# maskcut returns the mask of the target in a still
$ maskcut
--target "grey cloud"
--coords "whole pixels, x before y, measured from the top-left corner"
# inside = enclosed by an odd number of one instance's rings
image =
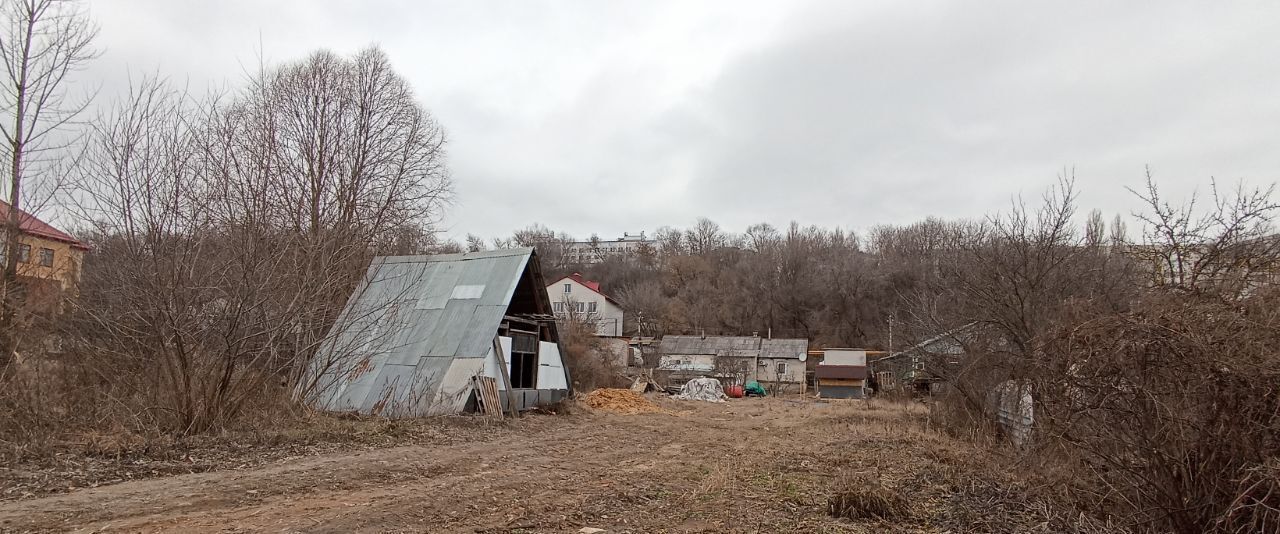
[[[122,86],[126,69],[161,71],[196,84],[238,79],[261,45],[268,59],[287,59],[324,46],[344,53],[372,42],[381,44],[447,129],[459,200],[445,217],[448,235],[498,235],[537,222],[584,237],[690,224],[703,215],[737,231],[754,222],[800,222],[858,228],[884,222],[906,223],[930,215],[973,218],[1003,208],[1014,195],[1036,196],[1065,166],[1076,169],[1083,207],[1127,214],[1135,205],[1123,187],[1140,183],[1145,164],[1178,195],[1213,177],[1275,182],[1280,168],[1280,101],[1272,96],[1280,81],[1280,5],[983,2],[881,3],[818,1],[804,3],[402,2],[351,4],[222,2],[215,4],[121,0],[90,5],[102,23],[106,55],[86,76],[104,81],[108,95]]]
[[[1270,19],[1239,12],[1206,17],[1194,12],[1119,11],[1101,6],[1069,12],[1038,12],[1019,2],[1000,6],[964,4],[923,16],[917,13],[884,13],[873,19],[849,20],[816,34],[794,27],[791,39],[741,59],[700,98],[689,103],[689,113],[706,114],[698,177],[689,195],[699,200],[701,211],[738,228],[754,220],[784,221],[791,218],[831,225],[865,227],[878,222],[904,222],[930,215],[972,217],[1003,208],[1016,193],[1037,194],[1066,166],[1075,166],[1083,203],[1126,214],[1133,205],[1123,186],[1140,184],[1144,164],[1153,164],[1159,179],[1183,191],[1215,174],[1271,182],[1280,159],[1273,150],[1280,111],[1267,95],[1276,79],[1262,84],[1265,55],[1280,52]],[[1204,42],[1204,35],[1220,35],[1225,42]]]

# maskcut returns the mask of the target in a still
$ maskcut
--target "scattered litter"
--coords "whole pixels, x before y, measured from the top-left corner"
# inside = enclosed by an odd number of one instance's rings
[[[683,400],[695,400],[713,402],[723,402],[727,397],[719,381],[713,378],[707,378],[703,377],[690,380],[682,387],[680,393],[672,398]]]
[[[659,391],[662,389],[651,379],[653,378],[643,375],[641,375],[635,378],[630,388],[632,392],[641,393],[645,393],[649,391]]]
[[[606,388],[592,391],[586,397],[584,401],[589,407],[599,410],[629,415],[643,413],[663,412],[663,410],[641,395],[628,389],[614,389]]]

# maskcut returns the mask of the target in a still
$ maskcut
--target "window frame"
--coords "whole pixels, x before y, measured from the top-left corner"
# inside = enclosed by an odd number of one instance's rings
[[[571,283],[565,283],[564,286],[564,293],[567,294],[571,293],[572,285]]]
[[[17,257],[19,263],[31,263],[31,259],[32,247],[30,244],[21,244],[21,242],[18,246],[18,259]]]
[[[44,247],[39,248],[38,260],[38,264],[45,267],[53,267],[55,260],[55,253],[54,249]]]

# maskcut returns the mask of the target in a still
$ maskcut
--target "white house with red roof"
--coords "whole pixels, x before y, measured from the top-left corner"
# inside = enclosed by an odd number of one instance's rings
[[[618,303],[602,292],[598,282],[586,280],[580,273],[573,273],[548,284],[547,289],[556,317],[576,317],[596,325],[596,336],[623,336],[623,327],[624,311]]]

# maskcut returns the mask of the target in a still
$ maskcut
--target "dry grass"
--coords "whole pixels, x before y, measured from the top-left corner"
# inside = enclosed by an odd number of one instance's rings
[[[453,416],[418,420],[396,420],[304,413],[292,418],[277,420],[274,426],[182,437],[164,433],[140,434],[121,429],[116,431],[92,430],[66,433],[39,441],[11,444],[0,448],[0,501],[29,498],[133,480],[261,465],[282,460],[331,453],[414,444],[447,444],[491,439],[515,430],[537,427],[543,418],[527,417],[515,422],[478,417]]]
[[[831,496],[828,501],[828,514],[833,517],[857,520],[862,519],[869,519],[888,520],[898,518],[909,514],[909,502],[900,493],[879,485],[855,485],[840,491]]]
[[[587,409],[569,416],[534,416],[500,424],[483,417],[454,417],[401,422],[325,417],[260,435],[228,434],[185,439],[163,446],[126,439],[94,436],[66,449],[66,456],[40,465],[33,457],[3,475],[7,489],[21,476],[26,486],[62,493],[68,487],[213,469],[227,473],[141,482],[113,491],[118,499],[139,494],[139,487],[167,487],[166,495],[187,491],[205,493],[208,479],[223,482],[226,493],[207,496],[209,514],[230,513],[248,484],[265,495],[280,495],[282,500],[261,503],[252,520],[275,531],[291,524],[304,531],[310,518],[326,512],[329,521],[351,518],[350,526],[421,529],[425,518],[441,531],[461,530],[559,532],[595,525],[623,532],[1119,532],[1079,527],[1099,524],[1058,503],[1026,481],[1017,465],[983,448],[925,427],[920,405],[871,402],[815,402],[810,399],[740,399],[724,403],[658,402],[660,407],[681,407],[681,417],[631,416]],[[172,499],[141,503],[132,509],[105,505],[100,492],[77,495],[87,514],[156,515],[156,506],[169,506],[177,526],[191,513]],[[363,494],[379,502],[354,517],[348,505],[334,504],[321,492],[339,478],[350,487],[351,500]],[[447,497],[425,506],[418,496],[451,483]],[[48,502],[0,503],[0,510],[44,510]],[[29,523],[69,525],[62,516],[47,514]],[[317,467],[283,475],[277,466],[301,463]],[[408,472],[400,466],[406,460],[436,466]],[[376,450],[404,444],[427,445],[418,449]],[[518,511],[506,506],[475,504],[520,502]],[[340,461],[304,458],[322,454]],[[271,493],[285,483],[293,490]],[[530,495],[529,487],[549,488]],[[388,472],[401,477],[389,484]]]

